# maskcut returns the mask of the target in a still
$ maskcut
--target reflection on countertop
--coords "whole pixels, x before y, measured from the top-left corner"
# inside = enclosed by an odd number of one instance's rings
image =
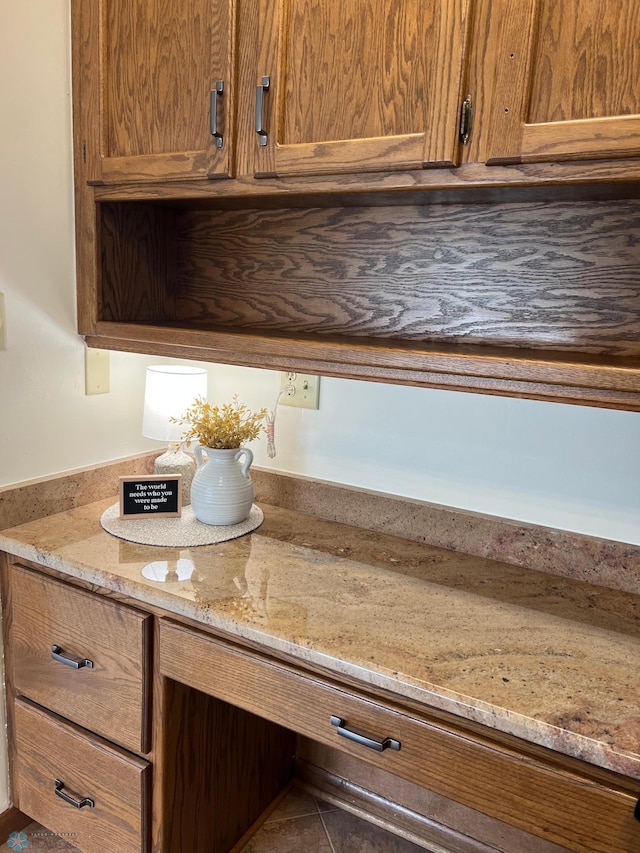
[[[640,779],[640,684],[636,676],[640,653],[640,596],[325,520],[263,503],[264,524],[251,534],[216,545],[176,549],[137,545],[115,538],[101,529],[98,518],[113,498],[0,531],[0,548],[84,581],[196,621],[230,636],[260,644],[268,651],[384,689],[398,696],[439,709]]]

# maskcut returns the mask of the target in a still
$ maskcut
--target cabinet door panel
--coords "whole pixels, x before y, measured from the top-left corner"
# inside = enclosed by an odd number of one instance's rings
[[[640,73],[640,6],[636,0],[619,0],[615,3],[602,3],[597,0],[529,0],[524,4],[515,4],[509,0],[500,0],[491,4],[485,2],[488,34],[484,52],[487,89],[492,88],[481,121],[491,123],[492,131],[485,159],[500,162],[519,160],[524,162],[637,156],[640,152],[640,93],[635,83]]]
[[[451,0],[443,4],[430,0],[406,0],[393,4],[378,0],[260,0],[258,81],[268,75],[271,84],[264,94],[267,145],[258,145],[258,174],[312,174],[369,171],[454,165],[458,157],[458,118],[469,0]]]
[[[106,183],[227,176],[231,171],[231,105],[234,38],[234,0],[122,0],[100,0],[100,29],[95,27],[87,34],[88,42],[79,48],[100,59],[100,180]],[[224,140],[221,148],[211,131],[210,108],[217,81],[223,81],[223,94],[214,96],[218,128]],[[85,81],[76,79],[77,98],[88,96],[83,88]],[[83,3],[78,0],[75,11],[79,14]]]

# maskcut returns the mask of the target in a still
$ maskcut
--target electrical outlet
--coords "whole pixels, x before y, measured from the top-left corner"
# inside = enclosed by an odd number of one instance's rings
[[[280,387],[284,392],[279,399],[279,404],[287,406],[314,409],[319,409],[319,395],[320,377],[292,372],[281,372]]]
[[[90,395],[108,393],[110,390],[110,360],[108,351],[86,347],[85,350],[85,394]]]

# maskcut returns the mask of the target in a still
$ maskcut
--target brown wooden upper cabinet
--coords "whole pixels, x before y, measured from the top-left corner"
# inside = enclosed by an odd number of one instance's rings
[[[483,85],[478,93],[480,117],[478,130],[483,137],[478,160],[490,162],[527,162],[639,156],[640,152],[640,5],[637,0],[616,0],[612,2],[585,0],[481,0],[478,16],[477,38],[481,39]]]
[[[404,0],[390,4],[388,0],[258,0],[259,34],[256,105],[257,176],[353,173],[456,165],[459,160],[459,116],[463,94],[465,52],[469,22],[469,0]]]
[[[74,0],[75,45],[82,68],[82,109],[93,110],[94,128],[89,127],[85,146],[93,146],[92,183],[115,183],[229,176],[233,166],[233,78],[235,37],[234,0]]]
[[[73,0],[76,147],[82,148],[81,177],[93,184],[118,184],[241,176],[295,176],[398,171],[457,166],[460,162],[503,163],[640,157],[640,3],[633,0],[417,0],[161,0]],[[459,137],[461,103],[470,93],[476,116],[470,144],[462,147]]]

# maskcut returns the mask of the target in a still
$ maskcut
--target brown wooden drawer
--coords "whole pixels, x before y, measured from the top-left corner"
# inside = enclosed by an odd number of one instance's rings
[[[640,783],[611,773],[586,767],[584,775],[574,770],[576,762],[564,761],[550,753],[548,762],[492,741],[487,728],[487,739],[389,707],[314,676],[225,643],[198,631],[160,620],[160,667],[162,674],[350,754],[472,808],[579,853],[637,853],[640,849],[640,824],[633,816],[640,790]],[[344,720],[347,727],[381,741],[387,736],[400,741],[400,750],[375,751],[338,735],[331,716]]]
[[[147,752],[147,698],[146,679],[151,617],[132,608],[78,589],[15,564],[11,572],[11,599],[9,635],[12,657],[12,682],[16,692],[87,728],[136,752]],[[62,653],[91,661],[94,666],[75,669],[51,658],[53,645],[60,647]]]
[[[146,853],[148,825],[147,794],[150,765],[144,761],[19,698],[15,704],[14,727],[15,733],[14,795],[21,810],[86,853],[104,853],[108,851],[135,851]],[[78,801],[89,797],[95,805],[78,808],[64,801],[56,792],[56,780],[62,782],[62,792]]]

